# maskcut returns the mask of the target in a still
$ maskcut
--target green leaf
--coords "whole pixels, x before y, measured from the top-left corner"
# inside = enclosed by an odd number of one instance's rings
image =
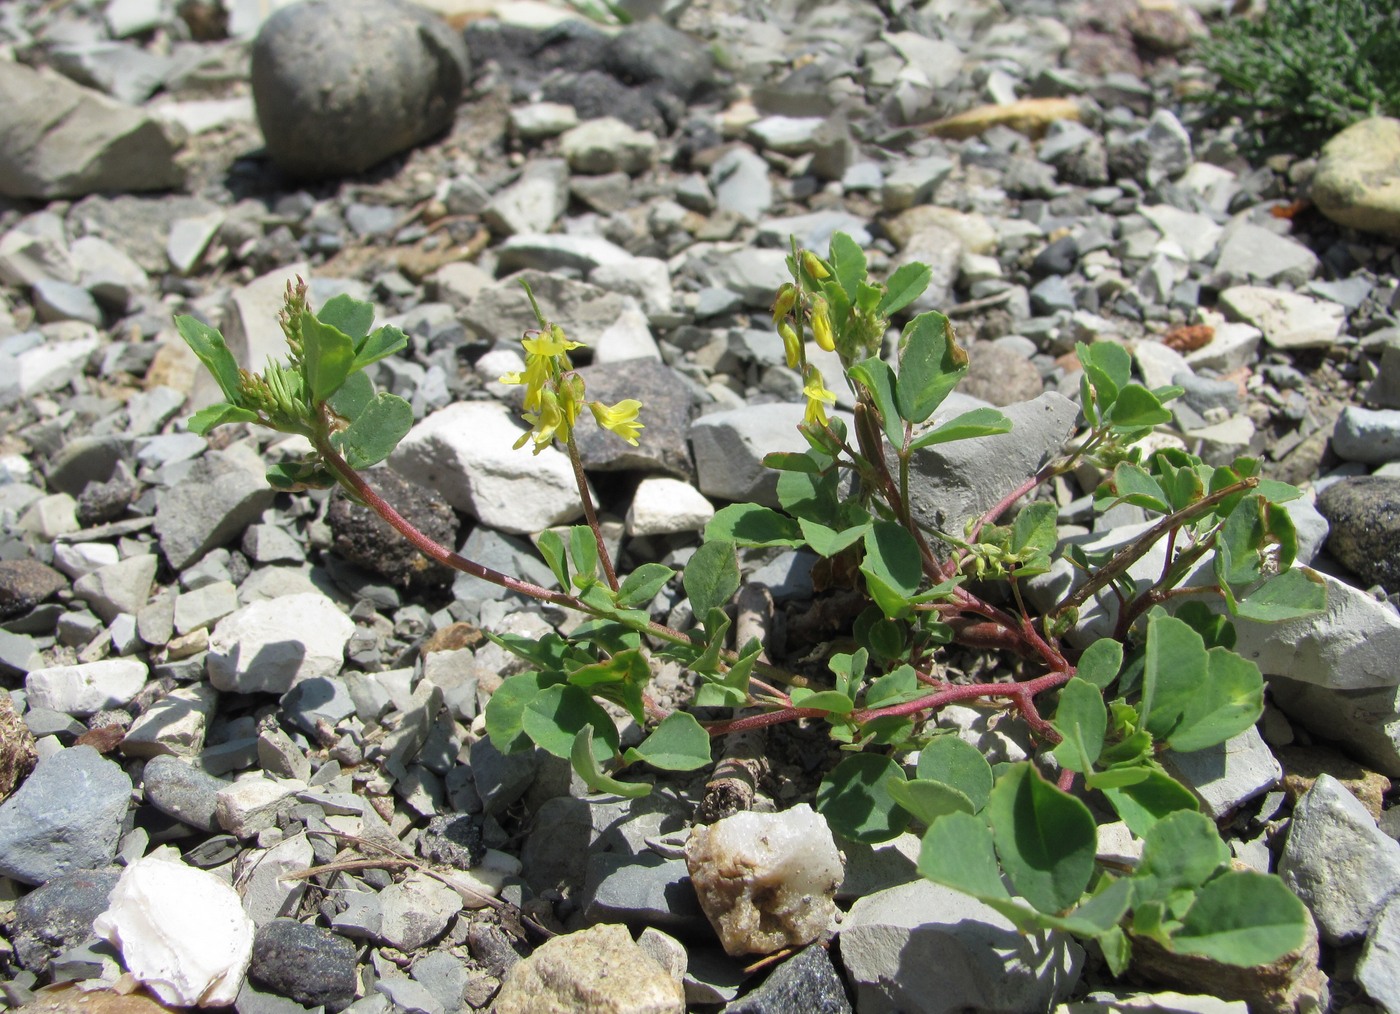
[[[1088,646],[1081,655],[1077,667],[1077,677],[1101,689],[1107,688],[1117,677],[1122,667],[1123,657],[1123,643],[1112,638],[1101,638]]]
[[[1029,575],[1046,572],[1050,566],[1050,555],[1057,546],[1057,508],[1053,502],[1041,500],[1029,504],[1019,511],[1011,527],[1011,550],[1021,563],[1018,573]]]
[[[1175,729],[1192,700],[1205,689],[1209,663],[1202,637],[1185,622],[1159,612],[1149,615],[1144,662],[1142,698],[1139,710],[1141,725],[1160,740],[1165,738]]]
[[[413,425],[413,412],[409,403],[397,395],[381,392],[370,402],[348,428],[332,437],[339,451],[353,469],[360,470],[381,462],[390,455]]]
[[[1178,619],[1189,624],[1202,638],[1206,648],[1221,647],[1233,649],[1236,643],[1236,631],[1228,617],[1211,609],[1206,603],[1198,600],[1184,602],[1173,614]]]
[[[737,545],[765,547],[772,546],[798,547],[804,544],[804,538],[798,522],[767,507],[751,503],[735,503],[720,509],[705,527],[705,540],[729,540]]]
[[[870,530],[869,522],[839,531],[802,517],[798,523],[804,540],[809,547],[820,556],[831,557],[864,538]]]
[[[1253,726],[1263,714],[1263,681],[1258,665],[1221,646],[1209,649],[1207,683],[1184,710],[1179,724],[1165,740],[1172,749],[1183,753],[1207,748],[1223,743]]]
[[[1135,887],[1135,895],[1139,902],[1153,900],[1166,901],[1173,892],[1182,888],[1194,889],[1203,884],[1230,861],[1230,851],[1220,837],[1211,818],[1195,811],[1176,811],[1157,821],[1142,838],[1144,842],[1142,856],[1132,877]]]
[[[937,781],[956,789],[969,799],[976,813],[985,807],[993,786],[993,774],[990,766],[980,750],[953,735],[940,735],[930,740],[920,751],[916,772],[918,779]]]
[[[641,761],[663,770],[680,771],[694,770],[708,765],[711,760],[711,738],[694,716],[687,712],[676,711],[667,716],[640,745],[625,752],[624,759],[630,762]]]
[[[266,478],[270,486],[277,490],[293,492],[308,489],[327,489],[337,485],[337,481],[325,466],[315,461],[293,461],[274,464],[267,469]]]
[[[914,301],[926,290],[931,278],[931,268],[925,264],[915,262],[902,265],[890,276],[885,293],[878,304],[876,312],[883,316],[890,316]]]
[[[825,466],[806,453],[782,452],[770,452],[764,456],[763,461],[765,467],[782,471],[794,471],[806,473],[820,473]]]
[[[971,814],[975,812],[973,804],[964,793],[941,782],[917,779],[910,781],[892,779],[884,786],[892,799],[920,822],[929,825],[942,816],[959,812]]]
[[[964,412],[950,420],[922,434],[909,445],[911,451],[937,444],[1010,432],[1012,428],[1012,421],[997,409],[983,407]]]
[[[405,349],[409,343],[407,337],[398,327],[385,325],[374,331],[356,345],[353,368],[358,370]]]
[[[836,678],[835,689],[848,696],[853,695],[854,690],[863,681],[869,658],[868,652],[862,647],[853,654],[841,653],[833,654],[828,660],[828,667]]]
[[[525,733],[522,722],[525,708],[542,689],[539,672],[530,672],[506,678],[490,697],[485,708],[486,730],[493,746],[503,755],[518,752],[530,746],[531,740]]]
[[[374,387],[367,374],[360,372],[352,372],[345,381],[327,400],[327,404],[333,412],[349,422],[356,421],[371,403],[375,394]]]
[[[246,422],[255,422],[258,418],[257,413],[225,402],[218,402],[194,413],[187,421],[188,430],[201,437],[216,426],[227,423]]]
[[[1131,942],[1122,928],[1116,926],[1095,938],[1099,945],[1111,973],[1115,977],[1121,976],[1127,971],[1131,961]]]
[[[852,627],[852,637],[874,657],[878,660],[892,660],[900,656],[906,641],[906,633],[904,624],[886,619],[878,608],[870,607],[863,611],[857,618]],[[912,667],[905,665],[874,681],[866,696],[867,706],[871,706],[896,694],[916,690],[918,683]]]
[[[788,471],[779,473],[776,492],[783,510],[794,518],[810,520],[825,525],[838,525],[839,504],[838,495],[838,477],[834,470],[825,474],[813,474]]]
[[[1077,676],[1069,681],[1060,692],[1058,706],[1052,724],[1065,740],[1054,748],[1055,759],[1064,767],[1080,773],[1090,773],[1101,752],[1107,728],[1107,711],[1100,688]]]
[[[600,763],[613,758],[617,752],[618,734],[609,715],[584,688],[567,685],[555,685],[541,690],[526,703],[521,720],[522,728],[538,746],[556,757],[570,760],[575,739],[581,729],[591,726],[593,730],[593,753]]]
[[[1237,604],[1236,615],[1261,622],[1276,622],[1315,614],[1326,610],[1327,591],[1325,582],[1317,572],[1305,567],[1295,567],[1267,581]]]
[[[638,567],[621,582],[617,597],[618,605],[627,608],[643,606],[649,603],[661,589],[674,576],[675,570],[658,563],[644,563]]]
[[[618,651],[601,661],[581,666],[568,673],[568,684],[587,690],[591,695],[609,700],[626,709],[639,726],[645,722],[643,690],[651,676],[649,665],[638,647]]]
[[[723,607],[739,589],[740,577],[734,544],[724,540],[707,541],[694,554],[683,571],[683,584],[695,616],[705,616],[713,609]]]
[[[569,534],[569,555],[574,567],[573,583],[576,587],[585,588],[597,581],[599,562],[599,555],[597,539],[591,527],[587,525],[578,525],[571,528]]]
[[[905,421],[918,424],[928,419],[967,372],[969,363],[967,353],[957,342],[953,328],[947,317],[935,311],[918,314],[905,328],[899,342],[899,373],[896,384],[895,395],[899,416]],[[895,440],[896,447],[903,442]]]
[[[891,444],[897,448],[902,447],[904,439],[903,427],[896,402],[896,380],[894,372],[889,365],[879,358],[872,357],[850,366],[847,371],[848,377],[867,392],[869,399],[879,414],[884,431]]]
[[[834,832],[851,842],[876,843],[892,839],[905,831],[910,815],[897,804],[888,791],[886,783],[891,779],[905,780],[904,769],[890,757],[861,752],[844,758],[821,782],[816,795],[816,808],[827,820]]]
[[[1117,927],[1133,901],[1134,893],[1132,882],[1126,878],[1114,881],[1078,906],[1064,917],[1058,920],[1059,928],[1083,937],[1099,937]]]
[[[324,324],[334,327],[358,343],[368,334],[374,318],[374,309],[371,303],[354,299],[349,294],[341,293],[326,301],[315,316]]]
[[[829,257],[834,275],[849,303],[854,303],[858,293],[858,286],[866,279],[866,258],[860,246],[847,234],[839,232],[832,235],[829,246]]]
[[[923,837],[917,868],[923,876],[933,881],[985,900],[991,898],[1010,899],[997,864],[992,831],[983,820],[966,813],[950,813],[931,824]]]
[[[1103,788],[1103,793],[1115,811],[1137,837],[1145,837],[1157,822],[1172,813],[1183,810],[1196,810],[1200,807],[1197,799],[1188,789],[1159,769],[1149,769],[1148,777],[1131,785],[1118,788]]]
[[[569,569],[563,540],[554,530],[546,529],[540,533],[536,541],[536,546],[558,582],[560,588],[566,590],[571,587]]]
[[[1172,936],[1172,946],[1177,952],[1204,956],[1229,964],[1247,967],[1269,964],[1302,947],[1306,938],[1309,919],[1303,903],[1277,877],[1250,871],[1229,871],[1206,884],[1185,916],[1182,927]]]
[[[840,715],[849,714],[854,708],[854,703],[849,696],[834,690],[815,691],[804,688],[793,688],[789,696],[794,707],[813,709]]]
[[[299,323],[302,342],[302,367],[310,402],[314,405],[326,400],[336,391],[351,373],[355,356],[353,340],[338,328],[321,322],[308,310],[302,310]]]
[[[1264,511],[1266,503],[1258,495],[1242,497],[1226,517],[1217,540],[1217,549],[1224,547],[1224,552],[1217,551],[1214,563],[1216,576],[1222,581],[1233,586],[1249,584],[1261,576],[1261,559],[1258,551],[1265,533]]]
[[[917,543],[904,527],[893,521],[874,521],[864,538],[866,556],[859,569],[866,578],[871,595],[887,617],[893,619],[907,610],[909,598],[916,593],[923,577],[921,554]]]
[[[1058,914],[1076,903],[1083,894],[1093,873],[1097,840],[1095,820],[1084,803],[1046,782],[1029,762],[1010,765],[993,786],[986,808],[999,858],[1017,893],[1043,913]]]
[[[1116,494],[1112,503],[1126,503],[1159,513],[1170,513],[1172,509],[1166,493],[1158,483],[1146,470],[1131,462],[1120,462],[1114,467],[1113,484]],[[1096,503],[1096,509],[1102,510],[1107,509],[1107,505],[1101,507]]]
[[[174,318],[177,331],[213,376],[228,402],[238,406],[242,400],[239,368],[221,333],[191,316],[179,315]]]
[[[584,726],[575,736],[569,758],[573,768],[588,787],[595,792],[608,793],[626,798],[640,798],[650,794],[652,786],[646,783],[624,782],[612,777],[604,772],[594,748],[592,726]]]
[[[1140,385],[1134,383],[1122,388],[1108,414],[1108,420],[1115,431],[1149,428],[1171,422],[1172,413],[1164,407],[1157,396]]]
[[[1076,344],[1076,353],[1086,371],[1092,378],[1096,374],[1106,380],[1113,390],[1115,397],[1117,391],[1127,386],[1130,381],[1132,364],[1131,356],[1123,346],[1113,342],[1104,341],[1088,345],[1081,343]],[[1112,396],[1105,403],[1112,403]]]

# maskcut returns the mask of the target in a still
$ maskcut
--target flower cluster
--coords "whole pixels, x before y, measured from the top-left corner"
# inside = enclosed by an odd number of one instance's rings
[[[523,372],[509,373],[499,378],[502,383],[524,385],[526,389],[522,415],[531,428],[513,445],[518,449],[533,440],[533,453],[538,454],[557,439],[568,445],[572,440],[573,428],[582,409],[586,405],[599,425],[612,431],[632,446],[638,446],[638,435],[643,426],[637,419],[642,404],[634,399],[625,399],[610,407],[599,401],[586,401],[584,381],[572,368],[568,353],[584,344],[568,340],[559,325],[542,323],[542,329],[527,331],[522,341],[526,356],[526,367]]]
[[[828,422],[825,407],[835,403],[835,394],[826,387],[822,373],[806,359],[804,343],[800,329],[809,323],[813,340],[823,351],[833,351],[835,347],[832,321],[827,301],[820,296],[812,297],[806,309],[799,305],[799,297],[808,295],[792,283],[785,283],[780,289],[771,309],[774,323],[783,342],[788,367],[800,371],[803,378],[803,393],[807,400],[804,424],[825,428]],[[803,252],[802,267],[815,278],[826,278],[829,273],[817,258],[808,251]]]

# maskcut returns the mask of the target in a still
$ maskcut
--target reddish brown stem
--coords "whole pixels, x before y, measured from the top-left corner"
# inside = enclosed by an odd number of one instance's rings
[[[574,436],[570,433],[565,443],[576,481],[586,520],[593,533],[597,546],[599,558],[610,588],[614,591],[618,590],[619,584],[596,513]]]

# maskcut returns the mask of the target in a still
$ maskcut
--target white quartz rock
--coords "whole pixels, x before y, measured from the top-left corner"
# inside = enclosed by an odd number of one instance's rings
[[[235,891],[210,873],[152,855],[128,865],[110,896],[108,909],[93,921],[93,932],[119,949],[127,970],[167,1005],[212,1007],[232,1005],[243,982],[251,957],[255,928]]]
[[[843,862],[825,819],[804,803],[778,814],[740,812],[706,827],[695,827],[685,848],[688,869],[702,908],[728,954],[771,953],[783,947],[807,945],[829,928],[836,912],[834,896],[844,877]]]

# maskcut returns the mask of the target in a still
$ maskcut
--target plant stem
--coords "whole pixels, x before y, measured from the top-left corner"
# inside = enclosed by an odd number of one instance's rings
[[[614,591],[618,591],[619,583],[599,523],[577,447],[575,438],[571,430],[566,443],[568,454],[573,470],[586,520],[594,535],[601,563],[610,588]]]

